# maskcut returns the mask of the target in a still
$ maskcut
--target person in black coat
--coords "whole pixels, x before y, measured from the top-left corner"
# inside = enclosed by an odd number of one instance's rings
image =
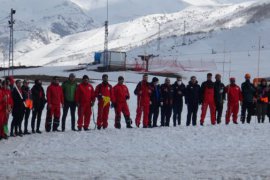
[[[13,137],[18,135],[19,136],[23,136],[22,129],[21,127],[24,116],[25,108],[24,99],[22,99],[22,90],[21,88],[22,84],[21,80],[17,80],[16,83],[17,88],[13,88],[12,92],[13,104],[14,102],[12,112],[13,119],[11,123],[11,127],[10,136]],[[15,135],[14,132],[14,128],[15,130]]]
[[[181,126],[181,115],[183,107],[183,98],[185,94],[185,85],[182,81],[182,77],[180,76],[178,76],[175,83],[173,85],[173,124],[175,127],[177,122],[179,126],[180,124]]]
[[[158,84],[159,80],[157,77],[153,77],[152,81],[150,85],[152,93],[151,92],[150,99],[150,105],[149,122],[149,127],[157,127],[157,121],[159,114],[160,103],[161,97],[160,85]],[[152,121],[152,116],[153,118],[153,124]]]
[[[216,74],[215,78],[216,80],[214,84],[214,96],[216,108],[216,115],[217,123],[219,124],[221,123],[221,119],[223,110],[223,106],[226,96],[225,86],[221,81],[221,76],[220,74]]]
[[[25,101],[27,99],[31,99],[31,91],[29,87],[29,82],[26,80],[24,80],[23,83],[23,85],[21,89],[22,89],[22,95]],[[25,108],[24,121],[24,133],[25,135],[29,135],[30,133],[28,131],[28,121],[30,114],[31,109],[28,107]]]
[[[256,97],[256,89],[254,85],[250,82],[250,78],[251,78],[250,74],[246,74],[245,77],[246,82],[242,83],[241,87],[243,100],[241,112],[241,121],[244,125],[246,118],[247,123],[250,123],[252,114],[253,114],[255,104],[254,106],[254,104]],[[246,110],[247,112],[247,120],[246,117]]]
[[[165,83],[161,85],[161,126],[169,126],[170,122],[171,114],[172,114],[173,96],[173,89],[171,83],[170,85],[170,80],[171,79],[167,78],[165,79]]]
[[[197,125],[197,115],[198,109],[200,102],[201,97],[200,96],[200,85],[198,85],[198,81],[197,81],[195,76],[192,76],[190,81],[186,88],[185,99],[185,103],[187,106],[188,112],[187,116],[187,120],[186,125],[189,126],[191,122],[191,117],[192,119],[192,125],[195,126]]]
[[[31,90],[33,103],[32,116],[31,124],[32,132],[33,133],[41,133],[40,129],[39,131],[40,125],[41,120],[42,112],[46,103],[46,101],[44,89],[43,89],[41,80],[37,79],[36,81],[35,79],[35,84],[32,88]],[[36,130],[35,129],[35,125],[36,119],[37,117],[37,121]]]

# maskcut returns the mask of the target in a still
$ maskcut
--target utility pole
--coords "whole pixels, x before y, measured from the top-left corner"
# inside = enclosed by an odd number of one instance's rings
[[[182,45],[186,45],[186,21],[184,21],[184,25],[183,36],[183,40]]]
[[[260,63],[261,49],[261,38],[259,35],[259,43],[258,56],[258,61],[257,74],[257,78],[261,77],[260,76]]]
[[[11,74],[13,77],[14,73],[14,53],[13,55],[14,50],[13,35],[14,30],[13,27],[14,23],[15,25],[15,21],[13,17],[13,16],[16,12],[16,10],[12,9],[11,8],[10,18],[9,22],[8,20],[10,30],[10,34],[9,49],[9,63],[8,72],[8,76],[10,76],[10,67],[12,67],[11,70],[12,70],[11,73],[13,74]]]
[[[108,11],[109,13],[108,4],[109,6],[108,1],[108,0],[107,1],[107,14],[105,24],[105,35],[104,50],[104,62],[106,70],[109,70],[108,53],[108,39],[109,33],[108,28],[109,22],[108,17],[109,19],[108,15],[109,17],[108,13],[109,15]]]

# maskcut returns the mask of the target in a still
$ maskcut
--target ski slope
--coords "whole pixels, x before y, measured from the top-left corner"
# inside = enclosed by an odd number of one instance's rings
[[[221,53],[224,51],[224,45],[227,53],[235,51],[245,51],[247,55],[249,51],[254,51],[254,47],[258,44],[258,39],[259,35],[267,45],[269,42],[268,30],[270,21],[267,15],[264,16],[254,15],[263,9],[264,3],[269,7],[270,1],[264,1],[260,2],[254,1],[250,1],[239,4],[212,6],[190,6],[178,12],[166,14],[157,14],[149,15],[125,22],[109,25],[109,50],[123,51],[127,52],[127,58],[130,63],[134,63],[134,59],[140,54],[151,54],[160,55],[160,57],[182,60],[189,60],[208,59],[211,54],[212,49]],[[22,64],[29,65],[55,65],[59,66],[68,65],[76,65],[80,63],[88,63],[93,61],[94,52],[103,50],[104,46],[104,27],[67,36],[48,45],[20,56],[15,57],[16,65]],[[186,46],[182,46],[184,21],[186,21]],[[218,56],[213,55],[209,58],[220,61]],[[239,56],[236,58],[246,59],[246,56]],[[252,23],[254,17],[257,21]],[[194,58],[194,54],[200,55]],[[240,41],[244,43],[239,46]],[[160,42],[160,49],[157,48]]]

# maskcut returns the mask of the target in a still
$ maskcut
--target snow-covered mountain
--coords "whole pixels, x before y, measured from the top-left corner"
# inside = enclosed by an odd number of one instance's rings
[[[170,0],[170,2],[161,0],[109,0],[109,18],[110,22],[109,33],[109,49],[127,51],[129,60],[133,60],[139,53],[154,53],[166,57],[173,55],[178,58],[192,51],[210,51],[213,49],[219,50],[224,49],[224,40],[225,36],[227,44],[235,44],[235,40],[238,36],[237,42],[246,40],[248,38],[235,34],[227,37],[228,31],[243,33],[252,39],[257,39],[258,35],[263,36],[265,41],[269,42],[266,34],[258,32],[254,35],[253,29],[259,27],[263,32],[267,31],[270,13],[270,0],[254,1],[232,0]],[[104,37],[104,29],[102,26],[106,16],[106,0],[62,0],[54,1],[52,0],[40,2],[33,0],[3,0],[2,6],[4,10],[0,12],[0,43],[7,53],[8,34],[7,27],[2,23],[6,23],[8,14],[11,6],[17,10],[16,16],[15,35],[15,59],[17,64],[36,65],[74,65],[80,63],[93,61],[93,55],[95,51],[99,51],[103,49]],[[186,20],[186,34],[187,46],[181,46],[184,24]],[[160,23],[161,50],[157,51],[156,45],[159,37],[159,25]],[[243,44],[245,51],[248,51],[250,44]],[[241,27],[244,32],[236,31]]]

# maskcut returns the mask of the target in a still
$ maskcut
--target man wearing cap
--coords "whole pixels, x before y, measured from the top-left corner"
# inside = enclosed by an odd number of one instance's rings
[[[77,87],[75,95],[75,102],[77,103],[78,107],[78,130],[81,131],[83,126],[85,131],[88,131],[89,130],[90,120],[92,112],[92,111],[91,107],[94,105],[95,99],[95,94],[93,86],[89,83],[89,77],[86,75],[84,75],[82,79],[82,83]]]
[[[226,116],[226,125],[228,125],[229,124],[231,115],[233,116],[233,122],[234,124],[238,124],[237,121],[239,109],[239,101],[241,104],[242,100],[242,96],[240,87],[236,85],[235,80],[236,79],[232,77],[231,79],[230,77],[230,83],[227,87],[226,85],[226,90],[228,102]]]
[[[214,83],[212,80],[212,75],[213,74],[209,73],[207,75],[207,81],[203,82],[201,86],[201,96],[202,110],[200,124],[203,126],[206,115],[208,106],[210,107],[211,123],[213,125],[217,124],[216,123],[216,119],[215,112],[216,111],[214,95]]]
[[[223,106],[226,95],[225,89],[225,85],[221,82],[221,76],[220,74],[216,74],[215,78],[216,80],[214,84],[214,95],[216,110],[216,115],[217,123],[219,124],[221,123],[221,119],[223,110]]]
[[[171,113],[172,115],[173,98],[173,89],[171,83],[170,85],[170,80],[171,79],[167,78],[165,79],[165,83],[161,85],[161,126],[165,126],[169,127],[170,123]]]
[[[183,107],[183,98],[185,94],[185,85],[182,81],[182,77],[180,76],[179,75],[176,79],[176,81],[173,85],[173,125],[176,126],[176,124],[181,125],[181,115]]]
[[[113,87],[114,98],[115,97],[117,97],[113,99],[113,105],[115,109],[115,122],[114,127],[118,129],[122,128],[121,127],[121,113],[123,113],[125,118],[127,128],[132,128],[131,124],[132,122],[130,117],[130,113],[129,108],[127,102],[130,98],[129,90],[128,90],[127,86],[123,84],[124,82],[124,78],[121,76],[119,76],[118,79],[118,84]]]
[[[75,92],[77,87],[77,83],[75,81],[75,74],[71,73],[69,76],[68,80],[62,83],[62,86],[64,98],[64,103],[62,119],[62,131],[65,131],[66,118],[68,113],[69,108],[70,109],[71,119],[71,127],[72,131],[75,131],[75,115],[76,107],[75,96]]]
[[[140,81],[137,85],[135,91],[134,89],[134,93],[137,97],[137,104],[136,117],[135,122],[137,127],[141,126],[140,125],[141,117],[143,111],[143,128],[147,128],[149,124],[149,115],[150,97],[151,93],[152,93],[150,85],[148,82],[148,75],[144,73],[142,81]]]
[[[60,131],[58,129],[61,113],[61,107],[63,106],[64,102],[63,91],[60,85],[59,84],[59,78],[56,76],[54,76],[52,80],[52,82],[50,86],[48,86],[46,95],[47,97],[47,114],[45,126],[46,131],[49,132],[51,131],[51,127],[54,132],[56,131]],[[52,125],[53,122],[53,127]]]
[[[150,98],[150,107],[149,118],[149,122],[148,126],[149,128],[153,127],[157,127],[157,120],[159,115],[159,111],[161,98],[161,93],[160,89],[159,80],[157,77],[153,77],[151,84],[150,82],[150,87],[152,92]],[[152,121],[153,118],[153,123]]]
[[[244,125],[246,118],[247,123],[250,123],[253,109],[254,108],[254,104],[256,97],[255,99],[256,93],[256,89],[254,85],[250,82],[250,78],[251,78],[250,74],[246,74],[245,77],[245,81],[246,82],[242,83],[241,87],[243,99],[242,107],[241,112],[241,121]],[[247,112],[247,120],[246,117],[246,110]]]
[[[97,124],[97,128],[100,130],[103,126],[103,129],[106,129],[108,126],[108,119],[110,104],[110,102],[112,102],[114,97],[113,96],[113,92],[112,87],[108,82],[108,76],[107,74],[103,74],[102,76],[102,80],[103,82],[96,86],[95,93],[96,98],[97,96],[98,102],[98,111]]]

